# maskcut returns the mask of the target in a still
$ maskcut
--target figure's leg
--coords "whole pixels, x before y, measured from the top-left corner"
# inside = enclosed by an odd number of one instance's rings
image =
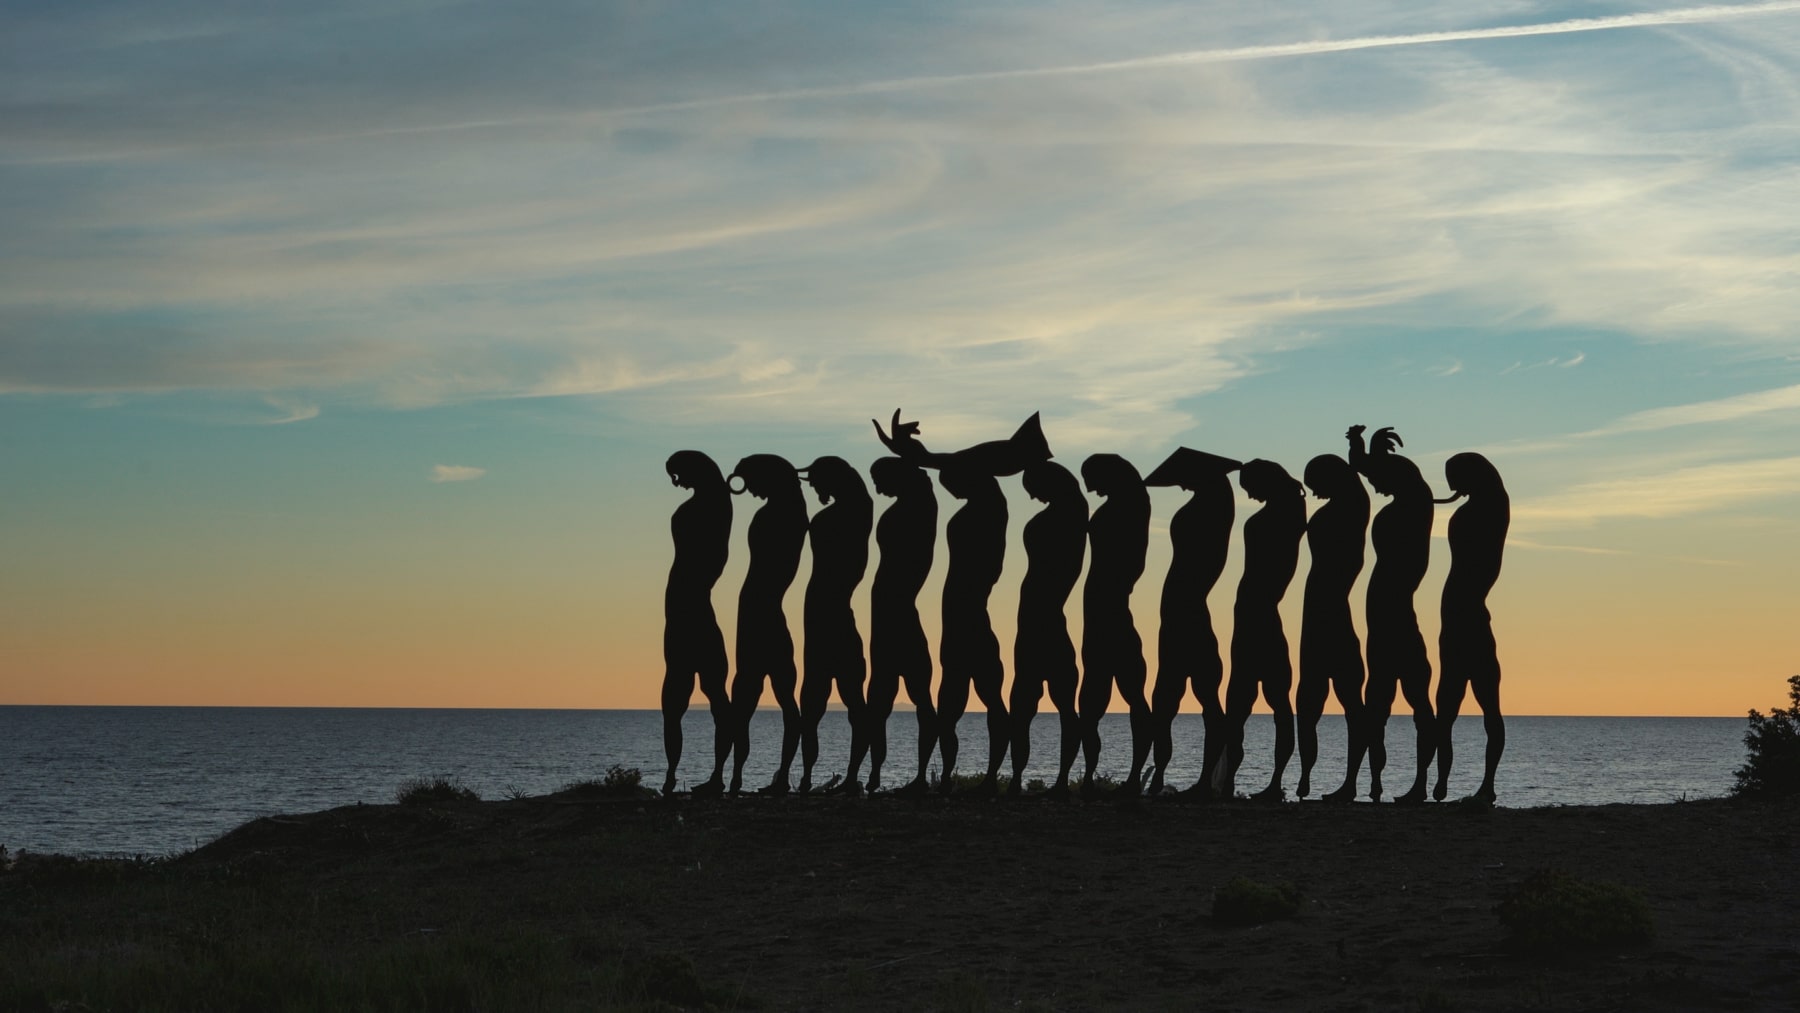
[[[1129,707],[1132,745],[1132,764],[1127,781],[1118,791],[1125,797],[1136,797],[1142,794],[1143,768],[1149,757],[1155,731],[1154,720],[1150,705],[1144,694],[1147,672],[1143,659],[1140,654],[1122,667],[1118,681],[1121,695]]]
[[[798,674],[791,661],[770,673],[770,684],[777,702],[782,712],[782,738],[781,763],[774,778],[764,791],[771,794],[785,794],[790,790],[792,762],[798,747],[801,728],[801,713],[795,694]]]
[[[1079,676],[1072,656],[1051,670],[1047,679],[1050,697],[1059,717],[1060,747],[1058,774],[1050,790],[1053,795],[1066,795],[1069,790],[1069,774],[1082,743],[1083,728],[1077,705]]]
[[[1281,800],[1285,794],[1283,783],[1285,769],[1292,757],[1295,745],[1294,716],[1289,696],[1292,680],[1292,668],[1288,657],[1286,640],[1281,640],[1278,653],[1272,651],[1260,682],[1264,701],[1272,710],[1276,733],[1274,767],[1269,785],[1254,797],[1265,800]]]
[[[1436,737],[1435,754],[1437,773],[1433,794],[1434,800],[1443,801],[1447,797],[1449,776],[1453,765],[1453,731],[1468,684],[1466,669],[1455,660],[1453,652],[1448,659],[1440,648],[1440,658],[1443,662],[1436,694]]]
[[[1219,688],[1223,679],[1223,663],[1215,651],[1210,654],[1201,654],[1203,670],[1195,675],[1193,685],[1195,694],[1202,708],[1204,738],[1202,772],[1197,782],[1183,793],[1211,798],[1228,737],[1225,709],[1219,695]]]
[[[1012,768],[1013,775],[1008,790],[1009,795],[1017,796],[1022,793],[1031,748],[1030,733],[1042,695],[1042,673],[1037,664],[1016,650],[1014,680],[1011,688],[1009,714]]]
[[[871,765],[867,788],[871,793],[881,788],[881,773],[887,754],[887,725],[899,687],[898,675],[877,654],[872,665],[868,686],[868,695],[865,713],[866,733]]]
[[[734,717],[727,686],[727,672],[722,657],[716,668],[701,671],[699,681],[701,690],[708,701],[714,728],[714,763],[711,776],[705,783],[694,788],[695,794],[716,794],[724,789],[723,771],[732,749]]]
[[[939,787],[940,792],[948,793],[951,788],[960,745],[957,733],[957,725],[965,710],[971,686],[969,673],[961,659],[946,661],[941,678],[937,703],[939,752],[944,762]]]
[[[1091,795],[1095,790],[1093,782],[1102,742],[1099,733],[1099,724],[1111,701],[1113,686],[1111,673],[1096,673],[1091,665],[1083,673],[1079,691],[1079,715],[1081,726],[1081,743],[1085,770],[1083,788],[1083,795]]]
[[[1355,800],[1357,778],[1366,750],[1365,740],[1367,719],[1363,702],[1363,666],[1359,644],[1350,642],[1348,654],[1337,659],[1332,668],[1332,682],[1333,692],[1344,712],[1347,741],[1346,773],[1343,785],[1322,797],[1325,801],[1346,802]]]
[[[818,728],[828,706],[833,681],[826,664],[814,664],[810,658],[800,685],[799,706],[801,751],[803,768],[799,789],[802,794],[810,792],[812,784],[811,774],[818,755]]]
[[[1154,767],[1148,793],[1155,797],[1162,790],[1168,765],[1172,757],[1172,727],[1187,689],[1187,666],[1179,663],[1174,655],[1173,645],[1165,638],[1160,651],[1159,668],[1151,694],[1152,760]]]
[[[749,754],[749,731],[750,723],[760,701],[763,688],[764,674],[758,670],[755,674],[743,667],[740,660],[740,667],[733,679],[731,690],[731,707],[734,712],[733,731],[733,771],[730,790],[734,795],[741,791],[743,770]]]
[[[864,687],[866,666],[859,647],[855,661],[846,657],[844,671],[836,678],[838,694],[844,705],[851,731],[850,761],[847,765],[843,790],[852,793],[861,791],[860,774],[862,762],[869,749],[868,707],[864,697]]]
[[[1310,796],[1310,774],[1317,760],[1318,750],[1317,728],[1330,687],[1330,680],[1318,658],[1307,658],[1304,646],[1296,697],[1298,745],[1301,764],[1301,770],[1297,793],[1302,798]]]
[[[1431,670],[1427,661],[1422,657],[1415,659],[1410,672],[1402,677],[1400,691],[1413,711],[1417,757],[1415,783],[1406,793],[1395,798],[1396,803],[1414,803],[1426,801],[1429,772],[1436,745],[1436,736],[1430,689]]]
[[[930,759],[938,745],[939,723],[932,697],[933,664],[928,651],[921,640],[918,651],[902,671],[909,699],[914,704],[918,735],[917,750],[917,771],[914,779],[902,788],[903,792],[923,791],[927,785],[926,775]]]
[[[1235,778],[1244,756],[1244,730],[1259,689],[1259,681],[1255,673],[1238,664],[1234,658],[1233,670],[1226,690],[1224,741],[1219,763],[1215,771],[1213,789],[1219,797],[1228,799],[1235,796]]]
[[[1474,695],[1483,712],[1486,737],[1485,765],[1483,781],[1475,796],[1491,803],[1496,797],[1495,783],[1496,771],[1506,745],[1506,733],[1499,695],[1501,676],[1500,666],[1497,657],[1473,674],[1471,680]]]
[[[1004,672],[997,653],[983,671],[976,673],[974,681],[975,692],[986,709],[986,722],[990,747],[986,774],[979,791],[983,794],[994,794],[997,789],[997,775],[1005,760],[1010,738],[1010,725],[1004,697]]]
[[[661,703],[667,770],[663,790],[664,795],[673,794],[676,782],[676,772],[683,750],[682,720],[688,708],[694,681],[694,673],[670,667],[666,670],[661,693]]]

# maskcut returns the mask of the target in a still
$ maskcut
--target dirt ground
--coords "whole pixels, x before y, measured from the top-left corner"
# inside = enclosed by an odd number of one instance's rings
[[[1459,805],[1185,804],[879,798],[584,800],[551,798],[434,807],[356,807],[253,823],[178,862],[192,869],[274,875],[305,885],[370,883],[418,908],[420,918],[459,918],[430,907],[445,892],[489,899],[489,919],[586,926],[599,959],[660,954],[690,966],[710,991],[696,1005],[792,1009],[1206,1009],[1211,1010],[1800,1009],[1800,805],[1709,801],[1656,805],[1482,810]],[[1621,949],[1527,957],[1510,949],[1494,907],[1507,888],[1544,866],[1642,889],[1656,920],[1655,942]],[[1296,884],[1304,898],[1298,917],[1254,927],[1226,927],[1211,917],[1212,889],[1234,875]]]

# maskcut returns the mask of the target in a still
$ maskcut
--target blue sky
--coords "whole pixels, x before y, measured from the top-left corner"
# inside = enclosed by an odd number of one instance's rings
[[[370,2],[267,10],[224,4],[11,4],[0,15],[0,465],[10,477],[0,511],[11,574],[0,586],[0,654],[31,675],[3,699],[431,703],[430,670],[466,658],[467,700],[496,701],[481,673],[509,668],[520,704],[651,703],[671,493],[659,465],[672,450],[874,458],[867,418],[903,406],[935,447],[992,438],[1038,409],[1060,460],[1121,451],[1147,469],[1178,444],[1300,467],[1355,422],[1397,426],[1434,480],[1450,452],[1480,448],[1498,463],[1515,497],[1515,544],[1496,603],[1511,679],[1541,711],[1600,706],[1567,688],[1583,672],[1616,689],[1650,663],[1661,682],[1644,707],[1673,713],[1699,669],[1737,681],[1705,689],[1702,713],[1765,705],[1797,654],[1793,615],[1799,407],[1800,3],[1691,7],[1612,4],[772,4],[740,5]],[[252,693],[229,674],[324,650],[360,680],[301,690],[302,660]],[[995,608],[1000,626],[1023,559],[1015,550]],[[1154,558],[1138,617],[1151,630],[1159,568]]]

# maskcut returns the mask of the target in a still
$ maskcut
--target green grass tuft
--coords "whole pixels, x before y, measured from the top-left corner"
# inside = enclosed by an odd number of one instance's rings
[[[1654,938],[1654,923],[1648,904],[1638,890],[1609,882],[1581,880],[1559,870],[1547,869],[1533,872],[1520,884],[1510,890],[1495,910],[1502,923],[1511,931],[1510,942],[1520,948],[1536,952],[1645,943]]]
[[[480,796],[458,780],[441,775],[430,778],[415,778],[402,783],[396,791],[395,800],[400,805],[425,805],[449,802],[480,802]]]
[[[637,768],[627,768],[616,764],[611,766],[602,778],[578,780],[565,784],[559,792],[585,797],[626,798],[645,798],[656,794],[642,784],[642,771]]]

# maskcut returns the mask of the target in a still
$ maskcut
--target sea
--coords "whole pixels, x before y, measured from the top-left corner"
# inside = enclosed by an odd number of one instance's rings
[[[543,710],[0,706],[0,846],[17,851],[79,855],[165,855],[193,849],[256,817],[393,801],[398,786],[412,778],[446,776],[460,781],[485,798],[548,793],[572,781],[600,777],[612,766],[641,769],[645,785],[661,787],[665,766],[660,712],[644,710]],[[1668,802],[1724,795],[1744,757],[1742,718],[1507,717],[1508,743],[1498,779],[1499,805],[1515,807]],[[1479,785],[1485,739],[1478,712],[1457,723],[1451,797],[1469,794]],[[685,753],[678,771],[680,787],[698,784],[711,772],[712,721],[702,701],[684,720]],[[745,787],[766,785],[779,763],[780,712],[763,709],[755,714]],[[1204,739],[1201,716],[1183,713],[1176,719],[1169,783],[1183,788],[1198,779]],[[1272,769],[1273,725],[1268,715],[1255,715],[1246,730],[1246,758],[1236,783],[1240,793],[1266,786]],[[1344,719],[1327,714],[1319,725],[1320,759],[1313,778],[1315,795],[1341,784],[1345,759]],[[912,712],[898,709],[889,722],[888,787],[904,783],[916,769],[916,723]],[[1388,724],[1389,767],[1384,779],[1389,796],[1410,786],[1414,747],[1410,717],[1401,713]],[[817,784],[845,767],[850,739],[845,713],[833,709],[821,724]],[[1059,725],[1053,712],[1038,714],[1026,777],[1054,780]],[[1114,713],[1103,719],[1100,773],[1119,776],[1130,767],[1128,718]],[[961,719],[959,773],[973,772],[987,757],[985,715],[975,711]],[[1283,780],[1291,798],[1299,777],[1297,755]]]

